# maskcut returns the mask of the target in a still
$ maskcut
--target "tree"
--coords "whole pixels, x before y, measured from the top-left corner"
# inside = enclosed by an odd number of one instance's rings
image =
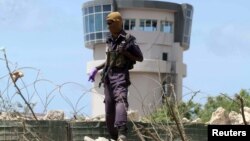
[[[207,102],[203,105],[199,103],[196,103],[192,101],[185,102],[181,102],[178,104],[178,108],[181,118],[186,118],[190,120],[194,120],[196,118],[201,118],[202,121],[205,122],[209,121],[211,117],[213,112],[219,107],[223,107],[226,111],[227,112],[233,111],[240,112],[240,103],[236,96],[237,95],[238,95],[242,98],[244,102],[244,106],[250,107],[250,91],[245,89],[242,89],[241,91],[232,98],[227,95],[229,94],[220,94],[217,96],[213,97],[211,96],[207,98]],[[163,106],[158,109],[150,115],[150,119],[156,122],[172,122],[173,120],[170,115],[168,107],[164,104],[163,105]]]
[[[203,107],[201,111],[200,111],[198,115],[202,120],[204,122],[208,122],[211,117],[212,113],[219,107],[223,107],[226,111],[227,112],[233,111],[240,112],[240,103],[236,96],[237,95],[241,96],[243,98],[244,102],[244,106],[250,106],[250,92],[244,89],[240,90],[239,94],[236,94],[234,98],[231,98],[226,95],[228,94],[221,94],[215,97],[209,97],[207,98],[207,102]]]

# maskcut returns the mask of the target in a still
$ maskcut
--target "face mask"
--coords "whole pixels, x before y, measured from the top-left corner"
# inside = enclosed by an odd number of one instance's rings
[[[109,31],[110,31],[112,35],[116,35],[119,34],[119,33],[122,29],[122,18],[119,12],[111,12],[107,17],[106,19]]]

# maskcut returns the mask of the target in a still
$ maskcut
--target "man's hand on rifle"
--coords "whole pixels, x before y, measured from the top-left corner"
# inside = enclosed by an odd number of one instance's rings
[[[119,47],[118,50],[119,53],[124,54],[126,52],[127,52],[125,48],[123,47]]]
[[[88,81],[94,82],[95,80],[95,76],[98,71],[98,69],[97,68],[93,68],[90,73],[89,76],[89,80]]]

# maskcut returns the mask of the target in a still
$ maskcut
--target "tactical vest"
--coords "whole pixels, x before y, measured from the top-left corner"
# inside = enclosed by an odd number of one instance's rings
[[[110,50],[110,48],[108,49],[107,56],[107,62],[108,66],[120,68],[127,68],[128,70],[132,69],[134,64],[135,64],[135,61],[132,61],[122,54],[118,52],[119,48],[127,47],[126,46],[129,41],[130,43],[130,41],[132,37],[128,34],[126,35],[126,39],[124,40],[119,44],[117,46],[115,50]]]

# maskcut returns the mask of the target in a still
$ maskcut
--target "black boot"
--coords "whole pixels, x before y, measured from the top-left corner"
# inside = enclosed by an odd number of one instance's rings
[[[118,135],[110,135],[111,140],[115,140],[116,141],[118,139]]]
[[[128,141],[127,138],[127,128],[125,124],[124,126],[122,126],[118,127],[118,137],[117,141]]]

